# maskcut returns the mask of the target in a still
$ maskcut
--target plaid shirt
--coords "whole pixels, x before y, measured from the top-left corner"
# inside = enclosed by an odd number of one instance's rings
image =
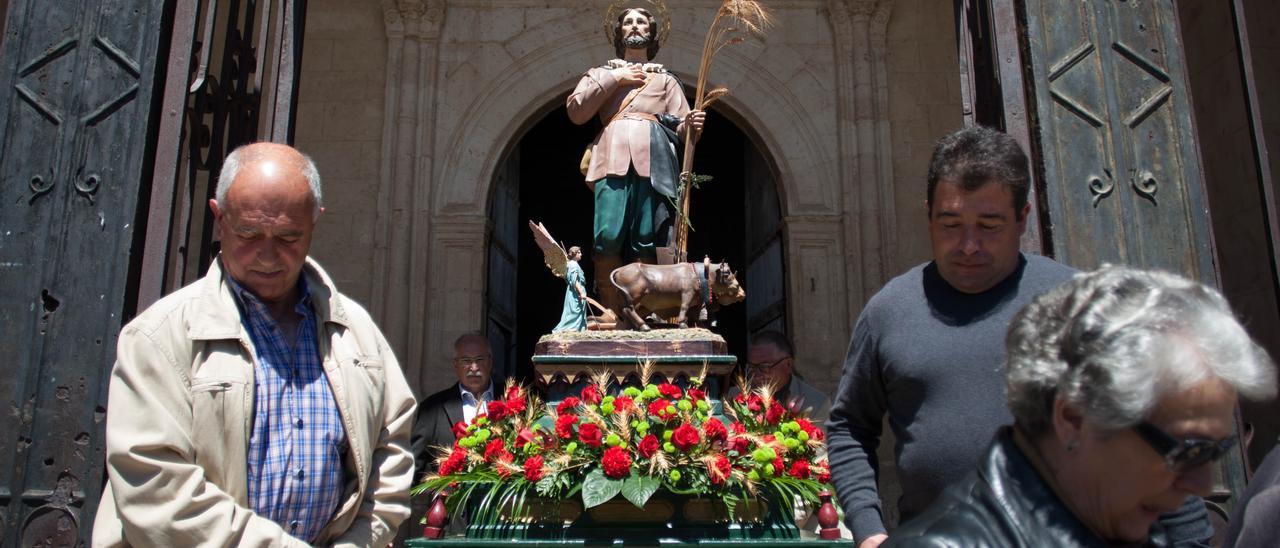
[[[248,494],[252,511],[281,525],[292,536],[311,543],[329,522],[337,508],[344,486],[343,458],[347,449],[346,433],[321,361],[316,334],[316,320],[305,278],[299,277],[300,299],[294,310],[301,318],[297,327],[295,344],[291,346],[263,303],[233,280],[231,284],[239,301],[242,320],[256,350],[253,421],[247,454]]]

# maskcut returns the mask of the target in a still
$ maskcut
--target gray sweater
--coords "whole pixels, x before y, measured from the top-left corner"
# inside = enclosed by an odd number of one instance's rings
[[[896,439],[895,454],[903,494],[898,505],[904,521],[923,511],[947,485],[960,480],[975,466],[999,426],[1013,422],[1005,403],[1002,373],[1005,333],[1012,316],[1035,297],[1069,279],[1075,270],[1041,256],[1024,255],[1014,273],[992,289],[980,294],[966,294],[955,290],[941,278],[934,263],[921,265],[892,280],[868,302],[855,327],[827,427],[832,480],[856,541],[884,531],[877,488],[878,464],[876,454],[885,413]]]

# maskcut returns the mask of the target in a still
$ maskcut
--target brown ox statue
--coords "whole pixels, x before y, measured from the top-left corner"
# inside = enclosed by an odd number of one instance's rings
[[[633,328],[645,331],[651,329],[642,318],[652,313],[664,318],[676,317],[676,322],[682,327],[688,327],[689,312],[697,312],[742,301],[745,295],[728,263],[682,263],[670,265],[657,265],[634,263],[615,269],[611,274],[611,280],[621,293],[624,302],[622,310],[616,312],[620,321],[631,324]]]

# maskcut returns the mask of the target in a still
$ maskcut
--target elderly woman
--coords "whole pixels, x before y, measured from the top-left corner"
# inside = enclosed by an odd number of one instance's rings
[[[931,508],[890,536],[889,546],[1097,546],[1116,543],[1164,545],[1164,530],[1152,526],[1160,514],[1176,510],[1189,494],[1205,496],[1212,485],[1212,462],[1232,449],[1236,395],[1254,399],[1270,398],[1276,392],[1274,364],[1234,318],[1224,299],[1215,290],[1173,275],[1108,266],[1096,272],[1084,274],[1035,300],[1015,317],[1007,337],[1006,390],[1015,425],[1001,429],[973,475],[948,489]]]

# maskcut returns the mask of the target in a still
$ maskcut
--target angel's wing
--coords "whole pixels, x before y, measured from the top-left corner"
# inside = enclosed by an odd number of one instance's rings
[[[542,249],[546,266],[558,277],[564,279],[566,276],[568,259],[566,251],[561,247],[542,224],[530,220],[529,225],[538,246]]]

